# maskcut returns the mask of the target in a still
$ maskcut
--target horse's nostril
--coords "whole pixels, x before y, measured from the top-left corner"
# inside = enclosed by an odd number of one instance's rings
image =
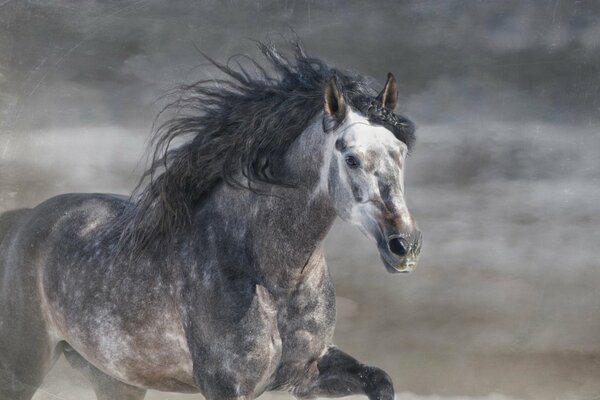
[[[407,254],[409,245],[408,244],[408,243],[405,239],[398,237],[394,238],[393,238],[388,241],[388,245],[391,252],[398,256],[404,256]]]

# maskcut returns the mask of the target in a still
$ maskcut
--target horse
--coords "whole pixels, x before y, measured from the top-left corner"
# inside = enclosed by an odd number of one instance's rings
[[[336,315],[334,287],[324,258],[323,241],[337,217],[358,226],[377,246],[383,264],[390,273],[413,271],[421,251],[421,234],[405,203],[404,173],[406,158],[415,141],[415,124],[394,111],[398,101],[397,81],[390,72],[382,90],[375,90],[372,78],[332,67],[321,59],[308,56],[300,42],[293,42],[286,50],[271,43],[257,45],[263,61],[221,63],[207,56],[222,77],[181,86],[178,98],[166,108],[177,112],[156,127],[149,167],[132,196],[97,193],[72,193],[55,196],[32,208],[4,212],[0,219],[0,400],[30,400],[60,354],[89,379],[98,399],[143,400],[147,389],[201,394],[208,399],[253,399],[268,391],[285,391],[299,398],[365,395],[370,399],[393,400],[393,382],[385,371],[362,363],[332,344]]]

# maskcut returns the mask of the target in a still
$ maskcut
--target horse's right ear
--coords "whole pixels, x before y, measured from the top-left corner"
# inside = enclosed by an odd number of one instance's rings
[[[398,92],[397,83],[394,75],[390,72],[388,74],[386,83],[384,88],[381,92],[376,98],[381,102],[382,106],[389,109],[393,111],[396,107],[398,100]]]
[[[333,76],[328,83],[325,89],[324,96],[324,108],[326,113],[339,123],[345,118],[346,114],[346,105],[343,96],[338,88],[336,76]]]

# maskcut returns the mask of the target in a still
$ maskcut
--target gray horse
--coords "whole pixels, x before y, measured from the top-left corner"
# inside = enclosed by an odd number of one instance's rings
[[[391,377],[378,368],[364,365],[332,344],[336,313],[334,290],[323,254],[323,241],[337,216],[354,224],[376,243],[385,267],[389,272],[408,272],[414,269],[421,249],[421,236],[404,200],[404,163],[414,140],[414,124],[393,112],[397,102],[397,84],[392,74],[378,95],[360,75],[342,72],[306,54],[297,42],[292,53],[283,53],[271,45],[258,44],[271,72],[252,60],[236,69],[211,60],[222,72],[224,79],[197,82],[181,89],[175,116],[157,128],[153,161],[132,199],[110,194],[65,194],[50,199],[34,208],[7,212],[0,217],[0,400],[30,399],[59,355],[88,376],[99,399],[142,400],[147,389],[201,393],[208,399],[252,399],[269,390],[287,391],[300,398],[365,394],[371,399],[394,399]]]

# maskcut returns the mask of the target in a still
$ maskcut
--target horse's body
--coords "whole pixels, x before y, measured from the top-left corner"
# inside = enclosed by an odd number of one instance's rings
[[[64,353],[68,361],[88,375],[100,399],[142,399],[146,389],[201,393],[210,399],[254,398],[267,390],[287,390],[300,397],[335,396],[365,392],[370,398],[393,399],[391,380],[381,369],[364,366],[332,345],[335,316],[334,289],[323,257],[322,242],[337,215],[359,224],[376,239],[387,269],[412,270],[421,242],[402,199],[393,198],[404,189],[392,172],[384,183],[382,176],[390,162],[376,160],[372,142],[361,144],[359,134],[351,132],[353,126],[364,125],[396,151],[396,161],[403,163],[406,147],[388,130],[349,108],[340,119],[344,98],[331,83],[325,95],[325,112],[312,117],[303,130],[287,147],[284,156],[269,161],[291,185],[280,185],[261,180],[255,182],[242,170],[234,173],[235,180],[245,182],[256,190],[241,189],[221,178],[188,207],[189,223],[185,229],[172,231],[173,241],[147,231],[146,242],[136,241],[124,234],[139,214],[135,204],[120,196],[101,194],[69,194],[55,197],[30,210],[13,211],[0,218],[0,400],[30,399],[58,355]],[[354,144],[364,145],[364,168],[378,171],[377,197],[370,195],[372,187],[363,177],[346,190],[332,178],[340,173],[341,163],[333,156]],[[378,226],[365,207],[381,207]],[[332,132],[323,132],[326,121],[335,126]],[[161,205],[154,202],[151,211]]]

